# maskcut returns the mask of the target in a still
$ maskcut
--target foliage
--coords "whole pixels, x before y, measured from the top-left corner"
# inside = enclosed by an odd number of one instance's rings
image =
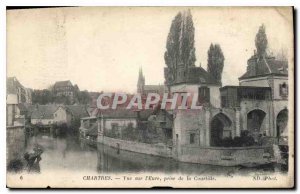
[[[138,139],[139,134],[138,133],[137,129],[134,128],[132,123],[130,123],[126,126],[127,127],[123,129],[122,134],[122,139],[127,140],[133,141],[137,141]]]
[[[196,56],[195,58],[194,37],[194,27],[193,23],[192,16],[189,10],[184,12],[179,12],[175,17],[172,22],[168,36],[166,46],[166,51],[164,56],[166,65],[167,65],[169,73],[167,78],[165,79],[171,81],[175,78],[175,74],[177,66],[182,64],[188,67],[195,66]]]
[[[92,99],[88,91],[84,90],[86,91],[79,91],[75,92],[75,96],[80,104],[88,104],[90,103]]]
[[[52,91],[45,89],[43,90],[33,90],[32,95],[32,100],[33,104],[40,104],[44,105],[50,103],[54,101],[54,95]]]
[[[249,136],[249,132],[247,131],[242,131],[242,133],[240,137],[235,137],[232,139],[231,137],[227,137],[219,141],[218,141],[216,146],[225,147],[244,147],[251,146],[255,145],[255,142],[253,137],[251,136]]]
[[[67,96],[56,96],[53,90],[45,89],[41,90],[34,90],[32,93],[32,100],[33,104],[39,104],[43,105],[55,103],[56,104],[60,104],[71,105],[71,102],[69,97]],[[75,101],[80,104],[87,104],[91,102],[91,98],[88,91],[80,91],[75,89]]]
[[[268,42],[267,37],[265,31],[265,27],[263,23],[259,28],[258,32],[257,32],[255,40],[255,44],[257,49],[257,52],[258,56],[262,57],[263,56],[266,54],[266,50],[268,45]]]
[[[216,45],[211,44],[209,49],[208,52],[208,59],[207,70],[217,81],[221,83],[223,69],[224,67],[224,56],[221,48],[219,44],[214,44]]]
[[[13,172],[21,172],[19,171],[23,170],[24,166],[23,162],[19,159],[13,159],[15,160],[11,160],[8,165],[7,168],[8,171]]]

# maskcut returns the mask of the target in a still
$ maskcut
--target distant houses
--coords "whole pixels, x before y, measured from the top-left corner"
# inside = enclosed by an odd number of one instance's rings
[[[53,89],[55,95],[58,96],[63,96],[68,97],[71,103],[73,103],[75,100],[75,93],[78,88],[77,86],[73,86],[73,85],[70,80],[66,80],[68,81],[59,81],[54,84]]]
[[[37,105],[35,109],[33,111],[31,115],[31,124],[45,126],[53,124],[66,124],[67,126],[71,126],[72,122],[76,120],[76,119],[80,119],[81,117],[85,117],[89,116],[88,112],[85,106],[83,105],[58,105],[52,104],[54,105]]]

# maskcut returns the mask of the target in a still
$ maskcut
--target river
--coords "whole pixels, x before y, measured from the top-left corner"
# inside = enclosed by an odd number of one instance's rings
[[[30,153],[37,144],[42,147],[44,151],[42,155],[42,159],[39,163],[40,174],[45,170],[54,170],[88,171],[93,171],[99,173],[116,173],[120,172],[124,173],[153,172],[151,173],[159,172],[167,174],[178,173],[182,174],[213,175],[233,176],[234,175],[270,175],[276,173],[285,173],[281,165],[268,165],[268,167],[253,168],[239,167],[241,166],[232,167],[216,166],[210,165],[194,164],[178,162],[171,159],[159,157],[119,150],[100,144],[94,147],[85,144],[75,137],[56,138],[40,134],[39,135],[28,138],[26,149]]]

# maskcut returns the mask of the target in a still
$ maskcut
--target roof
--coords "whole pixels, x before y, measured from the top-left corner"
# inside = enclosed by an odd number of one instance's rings
[[[89,115],[89,114],[85,106],[83,105],[68,105],[66,106],[68,110],[72,113],[73,116],[77,118],[88,117]]]
[[[196,73],[198,70],[198,80],[199,78],[198,82],[202,83],[211,84],[220,84],[213,76],[204,69],[201,67],[195,69]]]
[[[31,116],[33,112],[36,108],[38,106],[26,103],[24,103],[24,105],[26,108],[27,112],[27,116]]]
[[[220,90],[224,90],[230,88],[234,88],[249,89],[268,89],[268,90],[272,88],[270,87],[264,87],[250,86],[236,86],[226,85],[228,86],[221,87]]]
[[[57,110],[59,106],[57,105],[38,105],[33,111],[31,115],[31,118],[34,119],[53,119],[54,117],[53,118],[53,113]]]
[[[135,118],[137,117],[137,113],[135,111],[128,109],[120,108],[118,109],[113,109],[115,110],[110,109],[104,110],[99,109],[95,109],[91,115],[97,117],[102,115],[103,117],[116,118]]]
[[[158,91],[163,92],[164,90],[164,85],[145,85],[144,87],[144,91]]]
[[[220,85],[221,83],[216,80],[213,76],[204,69],[201,67],[189,67],[188,70],[186,77],[183,79],[184,78],[179,78],[179,81],[178,79],[173,83],[172,84],[188,83],[191,84],[199,84],[199,83],[203,84]]]
[[[20,82],[15,78],[17,77],[8,77],[7,80],[6,84],[7,86],[6,85],[7,89],[7,93],[10,94],[17,94],[17,88],[19,87],[24,88]]]
[[[142,110],[139,112],[140,120],[147,120],[150,116],[150,114],[151,116],[154,110],[150,109],[144,109],[146,110]]]
[[[22,103],[20,103],[17,105],[19,109],[21,112],[26,111],[27,111],[27,107]]]
[[[268,57],[258,58],[257,55],[253,55],[248,61],[247,71],[239,78],[240,80],[250,78],[264,76],[269,75],[288,76],[288,62],[286,61],[280,60],[276,60],[275,57]]]
[[[67,81],[58,81],[54,84],[54,88],[57,87],[63,87],[72,85],[71,81],[69,80],[65,80]]]

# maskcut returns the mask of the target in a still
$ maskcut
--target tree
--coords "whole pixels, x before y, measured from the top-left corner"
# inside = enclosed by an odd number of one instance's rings
[[[266,54],[266,48],[267,50],[268,42],[267,37],[265,31],[265,27],[263,23],[259,28],[259,29],[256,35],[255,42],[256,47],[258,56],[261,57],[265,56]]]
[[[54,99],[54,95],[52,91],[45,89],[41,90],[33,90],[32,95],[32,100],[33,104],[37,104],[36,103],[44,105],[50,103],[52,103]]]
[[[175,80],[176,74],[176,70],[178,65],[182,64],[186,67],[191,67],[195,66],[196,56],[195,58],[194,37],[194,27],[193,23],[192,16],[189,10],[184,12],[179,12],[175,17],[172,22],[168,36],[166,46],[166,51],[164,56],[166,64],[168,68],[168,72],[165,78],[167,82]]]
[[[211,44],[209,49],[208,52],[208,59],[207,70],[220,84],[222,79],[222,74],[224,66],[224,61],[225,59],[223,53],[219,44],[214,44],[216,45]]]

